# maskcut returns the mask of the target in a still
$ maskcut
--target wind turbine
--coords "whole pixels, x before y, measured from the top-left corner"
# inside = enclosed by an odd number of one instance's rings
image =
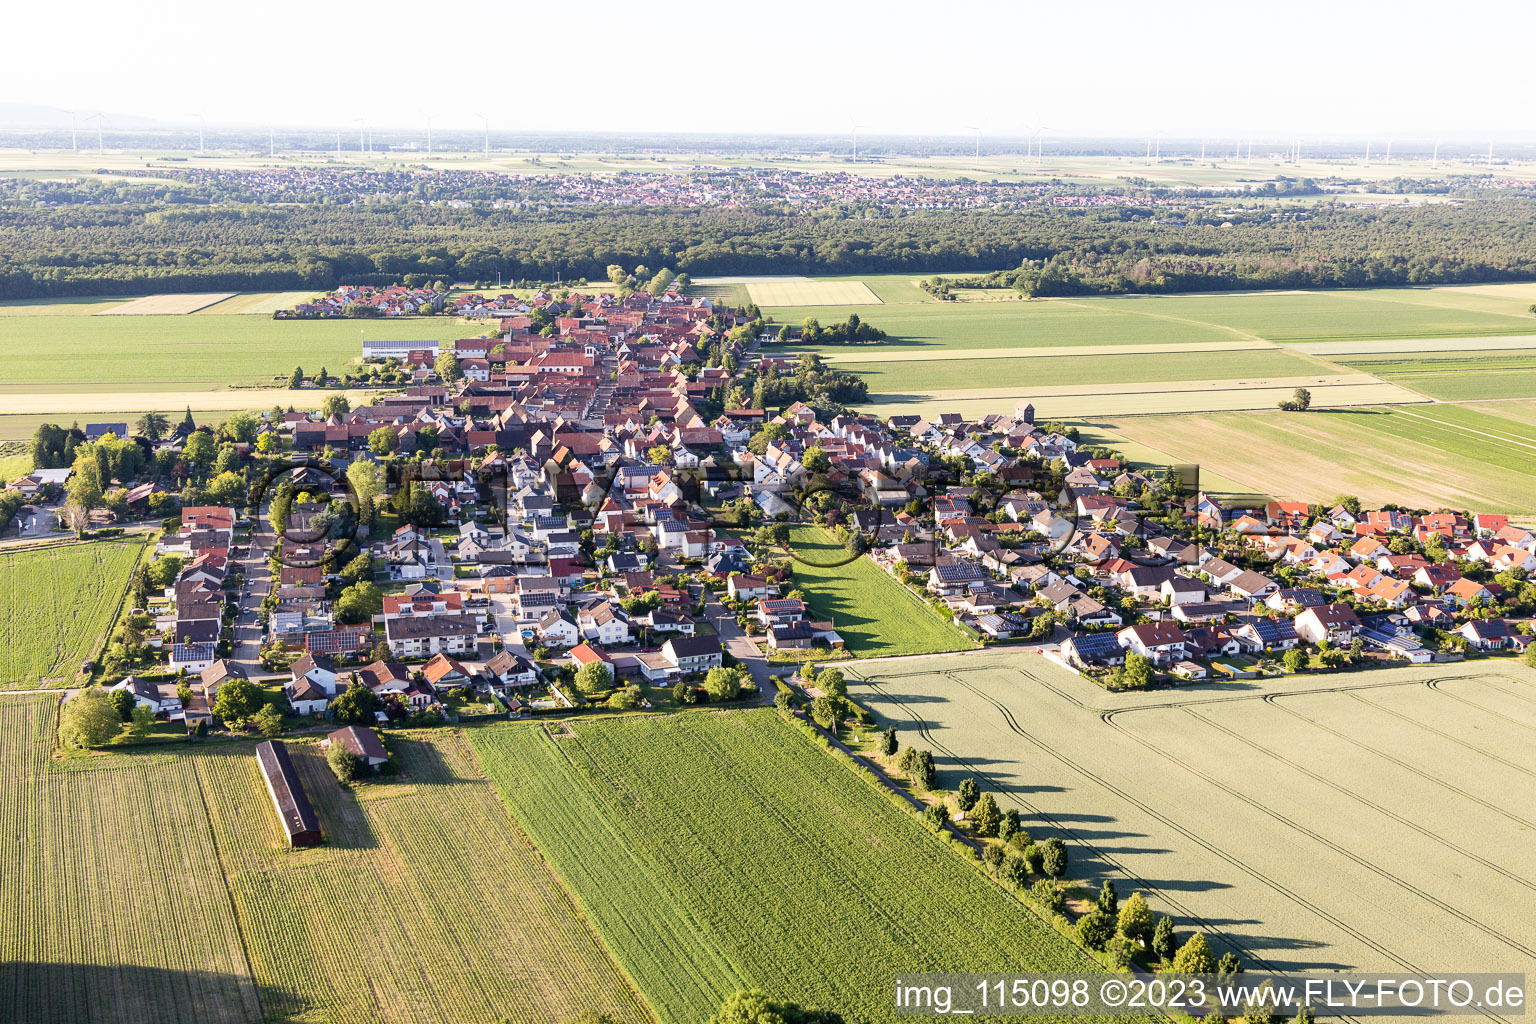
[[[359,126],[359,149],[360,153],[366,153],[366,122],[362,117],[353,118],[353,122]]]
[[[858,136],[859,130],[865,126],[850,119],[852,124],[852,158],[853,162],[857,162],[858,156]]]
[[[104,155],[104,147],[102,135],[102,116],[99,111],[89,115],[85,119],[87,122],[95,120],[97,124],[98,146],[98,152]]]
[[[1363,166],[1368,168],[1370,165],[1370,149],[1371,141],[1369,136],[1366,141]]]
[[[71,134],[72,150],[78,151],[78,147],[76,129],[76,117],[77,111],[71,109],[70,113],[71,119]]]
[[[966,126],[967,130],[975,132],[975,157],[979,160],[979,150],[981,138],[981,129],[976,126]]]
[[[432,151],[432,145],[431,122],[430,114],[428,114],[426,118],[426,127],[427,133],[426,137],[427,151],[428,155],[431,155]]]
[[[1434,144],[1432,163],[1433,169],[1438,169],[1438,152],[1440,144],[1440,139],[1435,139]]]
[[[489,153],[488,128],[489,122],[488,118],[484,115],[476,113],[474,116],[478,117],[483,121],[484,141],[484,154],[488,159]]]
[[[338,159],[342,157],[342,148],[341,129],[336,129],[336,155]]]
[[[269,156],[275,159],[275,135],[274,130],[269,126]]]
[[[1487,157],[1487,167],[1491,172],[1493,156],[1493,142],[1490,141]]]
[[[198,136],[199,138],[198,151],[199,156],[204,153],[204,132],[206,124],[205,118],[202,113],[196,113],[192,115],[197,118],[199,122],[199,129]]]
[[[1390,166],[1392,144],[1392,140],[1390,138],[1387,142],[1384,161],[1385,165]]]
[[[1037,166],[1043,166],[1043,133],[1050,127],[1041,125],[1035,132],[1037,139]]]

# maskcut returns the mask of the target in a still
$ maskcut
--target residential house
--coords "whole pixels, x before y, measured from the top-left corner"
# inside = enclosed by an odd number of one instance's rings
[[[1295,630],[1301,638],[1314,645],[1326,640],[1337,643],[1349,641],[1360,628],[1360,622],[1352,607],[1342,604],[1330,604],[1306,609],[1294,621]]]

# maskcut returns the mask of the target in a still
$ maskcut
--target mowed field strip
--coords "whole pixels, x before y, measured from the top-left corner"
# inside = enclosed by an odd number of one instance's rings
[[[312,291],[289,291],[282,292],[242,293],[196,311],[198,315],[261,314],[269,315],[278,310],[291,308],[314,298],[319,293]]]
[[[1367,503],[1401,502],[1409,507],[1479,509],[1524,513],[1536,511],[1536,427],[1530,402],[1492,402],[1477,406],[1422,404],[1385,409],[1293,414],[1270,410],[1247,414],[1213,414],[1092,420],[1092,426],[1112,447],[1119,436],[1244,484],[1248,490],[1291,500],[1327,501],[1341,493],[1354,493]]]
[[[699,1024],[733,988],[756,987],[799,1002],[839,1009],[848,1019],[875,1023],[899,1020],[891,1006],[890,981],[898,972],[1007,970],[1029,972],[1096,970],[1096,964],[1000,886],[925,830],[913,814],[832,757],[770,709],[578,720],[554,731],[537,724],[497,724],[465,732],[510,808],[569,887],[665,1024]]]
[[[861,281],[785,280],[755,280],[747,283],[746,287],[753,302],[760,306],[781,305],[807,306],[880,305],[881,299]]]
[[[1031,836],[1059,835],[1073,845],[1075,878],[1114,876],[1121,891],[1150,890],[1153,906],[1174,910],[1183,926],[1215,931],[1217,947],[1237,950],[1249,969],[1430,970],[1452,949],[1482,970],[1526,970],[1536,955],[1536,922],[1521,911],[1536,895],[1536,815],[1523,797],[1536,779],[1536,674],[1512,661],[1298,677],[1138,694],[1112,694],[1034,655],[971,655],[856,668],[850,690],[886,720],[935,750],[945,786],[972,772],[1024,814]]]
[[[207,307],[234,298],[237,293],[180,293],[146,296],[100,311],[95,315],[182,315],[194,313]]]

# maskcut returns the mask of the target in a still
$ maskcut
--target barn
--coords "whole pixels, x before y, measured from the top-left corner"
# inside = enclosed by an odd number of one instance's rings
[[[291,847],[305,847],[318,845],[322,838],[317,818],[291,760],[286,746],[283,742],[274,740],[261,743],[256,747],[256,757],[285,834]]]

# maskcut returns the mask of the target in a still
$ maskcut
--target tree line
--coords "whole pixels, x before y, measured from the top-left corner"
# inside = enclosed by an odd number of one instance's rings
[[[159,204],[47,207],[0,203],[1,298],[212,290],[328,289],[340,283],[388,284],[406,280],[525,278],[545,280],[606,279],[611,266],[666,267],[679,274],[814,274],[980,272],[1019,267],[1028,295],[1469,283],[1536,278],[1536,198],[1503,194],[1436,205],[1367,209],[1321,204],[1308,210],[1092,207],[1065,209],[941,210],[593,208],[512,211],[410,204],[184,207]]]

